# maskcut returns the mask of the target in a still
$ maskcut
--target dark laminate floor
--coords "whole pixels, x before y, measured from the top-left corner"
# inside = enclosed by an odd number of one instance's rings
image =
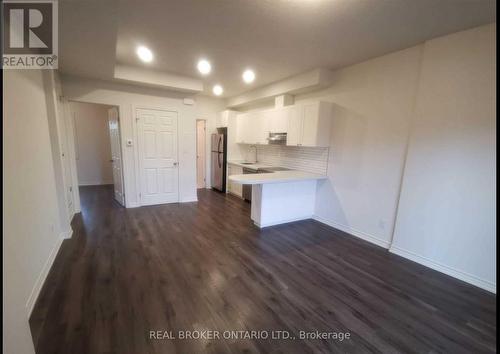
[[[30,319],[37,353],[135,353],[237,353],[380,352],[384,353],[407,352],[433,353],[494,352],[496,343],[496,296],[389,253],[382,249],[313,221],[297,222],[260,231],[251,224],[249,205],[235,198],[208,191],[200,191],[198,203],[175,204],[125,210],[112,202],[111,188],[87,187],[81,190],[83,213],[74,219],[74,237],[64,242]],[[286,330],[298,335],[298,330],[347,331],[351,333],[351,339],[341,342],[333,340],[148,340],[149,330],[177,330],[229,330]]]

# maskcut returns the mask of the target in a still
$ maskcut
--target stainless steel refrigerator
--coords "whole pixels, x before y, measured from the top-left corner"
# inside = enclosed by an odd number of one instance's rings
[[[216,133],[211,135],[211,180],[212,188],[222,192],[226,192],[226,177],[227,135],[227,128],[218,128]]]

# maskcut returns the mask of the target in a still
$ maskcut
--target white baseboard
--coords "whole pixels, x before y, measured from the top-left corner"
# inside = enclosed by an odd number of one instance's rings
[[[321,217],[316,215],[315,214],[312,218],[315,220],[337,229],[364,240],[375,244],[386,249],[390,248],[390,242],[379,238],[375,236],[359,230],[338,223]]]
[[[34,285],[30,295],[27,301],[26,306],[28,317],[30,317],[37,299],[44,284],[58,252],[64,239],[68,237],[68,232],[62,232],[59,236],[54,245]],[[69,234],[71,238],[72,230]]]
[[[179,200],[179,203],[196,202],[198,202],[198,198],[196,196],[194,197],[186,197]],[[126,208],[135,208],[144,206],[137,202],[130,202],[126,204]],[[161,204],[155,204],[158,205],[163,205]],[[166,204],[170,204],[168,203],[163,203]]]
[[[65,239],[70,239],[72,237],[73,231],[71,227],[70,226],[69,230],[66,231],[61,233],[60,236],[60,238]]]
[[[87,182],[79,183],[79,186],[83,187],[86,186],[98,186],[113,185],[113,182],[108,182],[99,181],[95,182]]]
[[[198,200],[197,196],[192,196],[190,197],[186,197],[182,198],[179,202],[181,203],[194,202],[198,202]]]
[[[310,219],[312,218],[312,215],[311,215],[306,216],[297,218],[281,220],[276,222],[260,224],[254,221],[254,223],[257,227],[262,228],[278,225],[288,223],[293,222]]]
[[[136,208],[142,206],[139,203],[135,202],[128,202],[125,207],[128,208]]]
[[[426,257],[422,256],[410,251],[405,250],[396,246],[392,245],[389,250],[390,252],[411,260],[415,262],[440,272],[461,280],[468,283],[493,293],[496,294],[496,284],[468,273],[462,271],[457,269],[432,260]]]

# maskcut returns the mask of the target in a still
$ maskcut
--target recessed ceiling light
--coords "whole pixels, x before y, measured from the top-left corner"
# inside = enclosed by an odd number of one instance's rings
[[[139,46],[136,51],[137,54],[140,59],[144,62],[151,62],[153,59],[153,55],[152,51],[148,48],[144,46]]]
[[[209,61],[205,59],[202,59],[198,61],[197,67],[200,73],[204,75],[206,75],[210,73],[211,71],[211,65]]]
[[[252,83],[255,79],[255,74],[253,70],[249,69],[248,69],[244,71],[242,77],[245,83]]]
[[[223,93],[223,89],[222,86],[217,84],[218,85],[214,85],[213,89],[213,93],[218,96],[219,96]]]

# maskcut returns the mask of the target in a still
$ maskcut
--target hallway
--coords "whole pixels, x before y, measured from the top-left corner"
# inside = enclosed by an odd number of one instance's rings
[[[496,308],[494,295],[389,253],[383,249],[311,220],[258,230],[249,219],[250,205],[236,198],[207,190],[198,191],[199,202],[126,209],[113,202],[110,186],[81,187],[82,212],[73,219],[74,236],[64,242],[38,300],[30,321],[37,353],[82,353],[219,353],[242,352],[252,353],[359,352],[495,352]],[[242,330],[282,330],[298,336],[300,331],[350,332],[350,340],[295,340],[251,339],[191,340],[149,339],[149,331],[162,331],[201,330],[235,331]]]

